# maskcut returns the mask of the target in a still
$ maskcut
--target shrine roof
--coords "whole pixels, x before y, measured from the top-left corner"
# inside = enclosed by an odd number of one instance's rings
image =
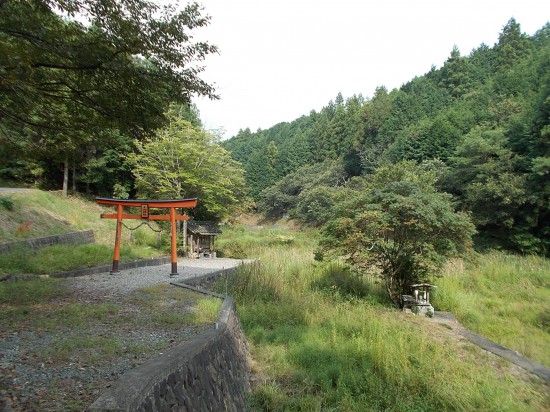
[[[193,234],[206,235],[219,235],[223,233],[218,227],[216,223],[212,221],[201,221],[189,220],[187,224],[187,230]]]

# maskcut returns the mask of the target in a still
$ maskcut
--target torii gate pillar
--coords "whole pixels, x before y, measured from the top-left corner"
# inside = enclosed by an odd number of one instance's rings
[[[101,214],[101,218],[117,219],[115,238],[115,242],[112,269],[110,273],[115,274],[119,273],[119,264],[122,224],[123,219],[163,220],[169,220],[171,224],[171,271],[170,276],[177,276],[177,248],[176,221],[182,220],[183,221],[188,220],[188,215],[176,215],[176,208],[194,208],[197,203],[197,198],[170,200],[144,200],[116,199],[96,197],[96,202],[99,204],[116,206],[117,210],[115,214]],[[161,215],[149,215],[149,208],[167,208],[170,210],[169,214]],[[123,213],[123,207],[141,207],[141,214],[127,214]]]

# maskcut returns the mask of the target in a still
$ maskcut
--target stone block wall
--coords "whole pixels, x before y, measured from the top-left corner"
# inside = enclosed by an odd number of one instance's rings
[[[166,353],[161,356],[125,373],[110,390],[101,395],[89,408],[90,412],[122,411],[126,412],[143,411],[247,411],[247,396],[249,389],[248,347],[237,316],[233,299],[225,297],[216,326]]]
[[[35,250],[44,247],[60,244],[70,244],[72,245],[88,243],[94,243],[95,241],[94,235],[92,230],[86,230],[84,231],[80,231],[35,238],[26,239],[19,241],[1,244],[0,245],[0,253],[6,253],[15,248],[21,247],[24,248],[29,248]]]

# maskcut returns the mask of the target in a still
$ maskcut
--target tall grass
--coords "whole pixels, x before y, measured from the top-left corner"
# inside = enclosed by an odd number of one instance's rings
[[[465,264],[458,262],[448,265],[445,276],[438,281],[439,288],[434,295],[434,304],[437,309],[450,311],[467,327],[492,340],[517,351],[550,368],[550,260],[530,255],[524,257],[505,254],[500,252],[493,252],[479,257],[476,262]]]
[[[511,378],[503,379],[490,367],[484,353],[471,345],[466,350],[442,333],[442,327],[421,318],[411,318],[387,305],[383,292],[375,282],[359,278],[338,264],[313,262],[313,251],[316,239],[315,232],[278,232],[281,236],[293,237],[293,242],[276,244],[277,230],[248,231],[242,228],[231,231],[236,238],[230,239],[226,230],[223,245],[241,245],[249,257],[259,257],[259,262],[241,267],[226,287],[236,299],[240,319],[251,345],[255,372],[264,380],[254,388],[250,403],[254,410],[276,411],[297,410],[340,410],[345,411],[392,410],[396,411],[485,410],[533,411],[547,409],[550,400],[543,388],[534,384],[517,381]]]

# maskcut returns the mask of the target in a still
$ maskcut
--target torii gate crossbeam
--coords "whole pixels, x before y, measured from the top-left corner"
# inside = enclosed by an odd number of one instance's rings
[[[116,213],[110,214],[101,214],[101,218],[113,219],[117,219],[112,270],[110,274],[115,274],[119,273],[119,264],[122,224],[122,219],[164,220],[171,222],[171,271],[170,276],[178,275],[177,270],[177,254],[176,221],[188,220],[188,215],[176,215],[176,208],[194,208],[197,203],[197,198],[169,200],[150,200],[118,199],[96,197],[97,204],[116,206]],[[169,214],[161,215],[149,215],[149,208],[165,208],[169,209]],[[141,214],[124,214],[123,207],[141,207]]]

